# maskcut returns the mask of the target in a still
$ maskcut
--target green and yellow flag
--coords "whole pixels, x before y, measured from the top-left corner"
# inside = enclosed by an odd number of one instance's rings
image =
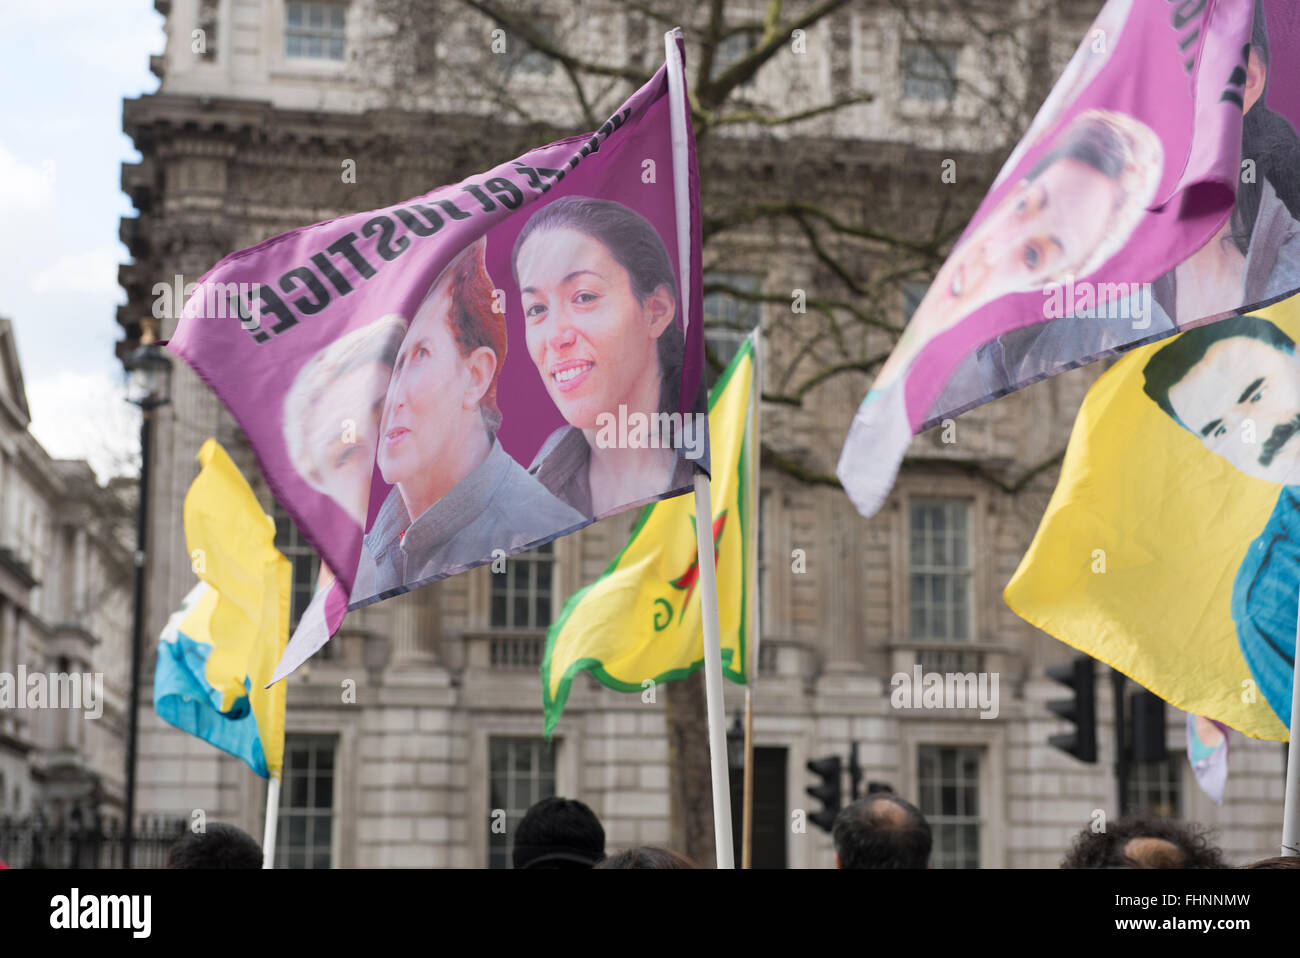
[[[1119,670],[1178,708],[1223,723],[1255,738],[1288,739],[1300,582],[1300,301],[1299,296],[1249,315],[1231,317],[1131,351],[1096,382],[1080,409],[1056,489],[1032,543],[1005,592],[1006,601],[1024,620]]]
[[[550,735],[559,719],[575,675],[588,670],[607,687],[626,692],[641,692],[651,682],[658,683],[684,678],[704,664],[694,495],[684,495],[648,505],[639,516],[626,546],[596,582],[571,596],[547,634],[542,671],[546,735]],[[750,434],[754,356],[753,340],[748,338],[709,395],[709,436],[712,470],[711,489],[723,674],[735,682],[746,682],[751,666],[751,593],[756,557],[753,515],[757,500],[756,469]]]

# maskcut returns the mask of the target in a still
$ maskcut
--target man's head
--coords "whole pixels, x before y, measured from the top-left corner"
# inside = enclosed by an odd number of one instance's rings
[[[1070,869],[1104,869],[1121,868],[1156,869],[1193,869],[1226,867],[1219,850],[1210,843],[1205,832],[1196,826],[1167,819],[1135,817],[1109,822],[1104,832],[1094,832],[1089,826],[1077,835],[1061,866]]]
[[[254,839],[247,833],[236,826],[220,823],[208,824],[203,832],[187,831],[169,850],[167,864],[168,869],[259,869],[263,867],[263,852]]]
[[[1210,450],[1242,472],[1267,481],[1290,484],[1300,481],[1300,357],[1296,357],[1294,341],[1275,325],[1256,316],[1240,316],[1189,330],[1155,353],[1144,368],[1144,391],[1172,418],[1199,439]]]
[[[872,794],[851,804],[839,813],[832,828],[837,867],[844,869],[923,869],[928,867],[932,844],[932,836],[929,824],[917,808],[897,795],[882,792]]]
[[[604,858],[605,834],[600,821],[588,806],[579,801],[558,797],[542,799],[530,807],[515,831],[513,851],[513,864],[515,868],[579,869],[590,868]]]

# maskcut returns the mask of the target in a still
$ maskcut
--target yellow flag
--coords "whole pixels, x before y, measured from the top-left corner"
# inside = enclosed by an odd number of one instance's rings
[[[187,544],[195,573],[218,595],[205,627],[212,647],[204,669],[207,683],[221,696],[220,712],[231,713],[245,696],[254,718],[269,772],[278,774],[282,764],[284,731],[285,683],[265,689],[288,639],[291,568],[289,561],[274,547],[275,521],[264,513],[250,487],[218,442],[209,438],[198,453],[201,470],[184,499],[184,516]]]
[[[1059,639],[1116,668],[1181,710],[1220,721],[1255,738],[1285,740],[1288,736],[1300,575],[1300,334],[1300,297],[1247,316],[1232,317],[1132,351],[1092,387],[1079,413],[1056,490],[1029,549],[1004,594],[1019,616]]]
[[[684,678],[704,663],[694,495],[684,495],[647,505],[639,517],[626,546],[596,582],[571,596],[548,632],[542,670],[546,733],[549,737],[564,707],[573,677],[588,670],[603,684],[623,692],[641,692],[657,683]],[[748,636],[753,568],[755,564],[753,512],[757,496],[748,425],[752,410],[753,344],[747,339],[709,396],[709,440],[712,471],[711,490],[723,672],[731,680],[744,683],[751,667]]]

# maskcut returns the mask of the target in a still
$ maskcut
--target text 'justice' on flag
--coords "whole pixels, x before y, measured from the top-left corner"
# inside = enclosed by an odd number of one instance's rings
[[[706,419],[698,183],[679,32],[667,38],[667,63],[596,131],[541,147],[485,172],[382,209],[350,214],[285,233],[224,258],[193,290],[169,346],[213,389],[248,437],[273,494],[331,571],[274,675],[280,679],[327,642],[347,612],[488,562],[532,549],[601,518],[691,491],[696,473],[710,470]]]

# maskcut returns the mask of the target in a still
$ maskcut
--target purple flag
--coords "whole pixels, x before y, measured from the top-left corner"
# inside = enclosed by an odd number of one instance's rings
[[[708,470],[707,417],[704,383],[698,182],[678,34],[667,64],[594,133],[556,141],[479,175],[401,203],[296,229],[225,258],[197,284],[169,345],[222,399],[248,437],[270,488],[336,577],[303,618],[310,636],[294,637],[302,661],[337,628],[344,612],[548,542],[602,517],[691,490],[696,469]]]
[[[914,314],[854,418],[837,472],[858,510],[872,516],[884,502],[913,435],[966,410],[1051,375],[1187,328],[1273,303],[1300,290],[1300,58],[1300,6],[1287,0],[1207,0],[1167,3],[1109,0]]]

